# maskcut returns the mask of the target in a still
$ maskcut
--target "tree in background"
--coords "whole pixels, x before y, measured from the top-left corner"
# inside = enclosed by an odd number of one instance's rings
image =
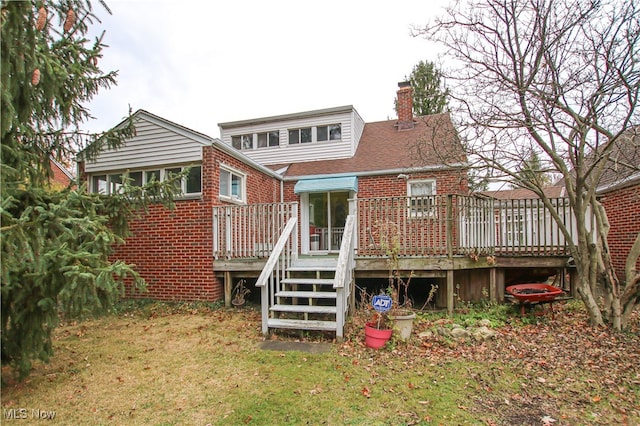
[[[420,61],[413,69],[409,76],[404,78],[409,81],[413,90],[413,108],[414,114],[421,116],[444,113],[447,110],[449,91],[444,85],[442,73],[437,69],[434,63],[427,61]]]
[[[144,282],[129,264],[108,261],[113,244],[119,243],[128,232],[127,221],[150,201],[144,191],[134,190],[126,183],[124,192],[111,197],[88,194],[85,188],[52,191],[48,184],[52,175],[49,158],[60,160],[71,158],[83,147],[85,158],[92,159],[101,149],[117,147],[135,132],[130,119],[120,128],[97,134],[84,133],[80,127],[91,115],[84,106],[99,90],[115,84],[116,72],[103,73],[98,66],[104,46],[100,37],[93,41],[87,39],[88,26],[97,20],[90,2],[81,0],[39,1],[4,1],[0,3],[1,35],[1,135],[0,204],[2,260],[1,265],[1,359],[3,365],[11,365],[23,377],[28,374],[34,359],[46,360],[52,355],[51,334],[57,323],[60,310],[74,315],[107,310],[123,291],[123,280],[129,276],[136,288],[143,288]],[[162,201],[170,205],[173,185],[154,182],[156,193],[161,189]]]
[[[640,302],[640,275],[635,268],[626,268],[625,278],[618,281],[612,272],[607,237],[609,224],[605,212],[597,197],[596,189],[604,172],[612,163],[611,153],[640,120],[637,104],[640,90],[640,63],[637,58],[640,38],[640,6],[638,2],[622,0],[541,0],[522,2],[510,0],[465,0],[453,3],[439,19],[416,31],[421,35],[446,47],[445,60],[451,67],[446,76],[452,90],[450,94],[457,117],[462,117],[457,129],[465,141],[469,155],[519,186],[532,190],[542,201],[556,222],[568,245],[576,266],[576,288],[587,310],[592,324],[601,325],[607,323],[617,330],[625,328],[631,312]],[[560,212],[544,193],[544,182],[521,173],[518,167],[531,152],[532,145],[540,155],[540,161],[563,178],[566,194],[575,216],[576,235],[564,224]],[[640,234],[627,260],[627,265],[635,265],[640,254]],[[605,304],[599,305],[597,297],[598,280],[604,276]],[[595,226],[590,226],[590,215],[595,215]]]
[[[545,188],[551,184],[551,177],[545,170],[542,165],[540,158],[536,151],[532,151],[528,157],[524,159],[522,163],[518,168],[518,173],[517,171],[518,178],[514,184],[511,185],[514,187],[520,187],[522,183],[526,183],[526,186],[535,186],[541,188]]]

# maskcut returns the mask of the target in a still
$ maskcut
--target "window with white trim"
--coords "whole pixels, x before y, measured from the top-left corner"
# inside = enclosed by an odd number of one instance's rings
[[[253,143],[253,134],[245,134],[241,135],[232,136],[232,146],[239,150],[249,150],[254,148]]]
[[[94,193],[109,194],[121,192],[126,178],[130,186],[142,186],[153,181],[162,181],[167,179],[173,174],[179,174],[185,169],[189,167],[189,172],[186,177],[176,182],[176,196],[192,196],[201,194],[202,188],[202,174],[201,165],[193,166],[176,167],[163,169],[145,170],[139,170],[101,175],[92,175],[90,179],[90,191]]]
[[[409,213],[410,217],[422,217],[437,216],[437,208],[435,200],[436,190],[436,180],[416,180],[407,182],[407,191],[409,198]]]
[[[271,132],[257,133],[257,148],[275,147],[279,146],[279,131],[269,131]]]
[[[219,193],[221,199],[238,202],[246,203],[246,176],[245,174],[227,166],[221,166],[220,171],[220,188]]]
[[[318,142],[325,141],[337,141],[341,140],[341,124],[331,124],[324,126],[317,126],[316,131],[316,139]]]
[[[289,129],[288,134],[289,134],[289,138],[288,142],[290,145],[293,144],[309,143],[312,142],[312,127],[307,127],[305,128],[293,129]]]

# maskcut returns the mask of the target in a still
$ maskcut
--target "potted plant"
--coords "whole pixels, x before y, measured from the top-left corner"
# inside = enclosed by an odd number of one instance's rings
[[[245,296],[251,292],[245,285],[246,281],[242,279],[238,281],[233,290],[233,294],[232,303],[236,307],[244,305],[245,301]]]
[[[389,277],[389,284],[387,292],[391,298],[391,308],[388,313],[388,319],[392,321],[394,330],[403,341],[409,340],[411,334],[414,320],[416,315],[412,308],[412,301],[409,296],[408,291],[413,274],[412,270],[405,279],[399,269],[399,264],[400,242],[397,223],[389,222],[380,227],[381,248],[388,257]]]
[[[391,337],[393,330],[390,326],[390,322],[387,317],[386,313],[389,309],[391,305],[391,300],[389,296],[383,293],[378,295],[372,295],[368,293],[366,289],[361,289],[360,299],[362,302],[362,313],[366,316],[365,325],[365,345],[370,348],[377,349],[382,348]],[[370,315],[373,310],[373,316]]]

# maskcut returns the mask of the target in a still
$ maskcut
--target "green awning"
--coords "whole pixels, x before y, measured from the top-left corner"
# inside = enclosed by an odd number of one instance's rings
[[[318,192],[345,191],[352,191],[357,192],[357,176],[349,176],[347,177],[324,178],[316,179],[307,179],[298,181],[295,186],[294,191],[297,194],[301,193]]]

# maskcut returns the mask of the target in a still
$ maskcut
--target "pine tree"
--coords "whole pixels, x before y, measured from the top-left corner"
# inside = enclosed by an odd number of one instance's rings
[[[538,154],[533,150],[530,155],[524,160],[517,173],[517,179],[518,185],[513,185],[514,187],[518,187],[522,186],[527,187],[543,188],[549,186],[551,183],[551,178],[549,174],[544,171]]]
[[[427,61],[420,61],[413,69],[407,80],[410,82],[413,89],[413,105],[414,113],[421,116],[442,113],[447,110],[449,91],[443,84],[441,72],[437,69],[434,63]]]
[[[92,159],[103,147],[117,147],[134,132],[131,118],[120,128],[97,134],[82,133],[81,126],[91,115],[84,105],[102,88],[115,84],[116,72],[103,73],[98,67],[104,46],[100,37],[91,43],[86,37],[89,27],[96,19],[90,2],[78,0],[50,1],[1,1],[1,135],[0,204],[2,260],[1,265],[1,359],[3,365],[11,365],[22,378],[30,372],[32,360],[48,360],[52,353],[51,334],[57,323],[60,311],[74,315],[107,310],[123,292],[124,280],[128,277],[136,288],[143,288],[145,283],[130,265],[108,259],[114,244],[120,243],[128,231],[127,222],[150,202],[144,191],[134,190],[127,184],[123,193],[108,197],[87,193],[84,187],[53,191],[48,184],[51,174],[49,157],[59,160],[72,157],[82,148],[85,158]],[[171,182],[153,184],[163,196],[162,201],[171,205]]]

